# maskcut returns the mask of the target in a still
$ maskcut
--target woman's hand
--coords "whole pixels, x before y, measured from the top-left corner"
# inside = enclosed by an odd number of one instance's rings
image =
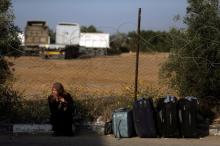
[[[67,105],[67,103],[63,97],[59,97],[60,108],[61,108],[61,104],[63,108],[62,108],[65,112],[67,109],[66,103]]]
[[[63,103],[66,102],[64,98],[62,96],[61,98],[60,96],[59,101]]]
[[[55,100],[55,101],[63,103],[66,102],[64,98],[60,96],[56,96],[58,95],[52,93],[53,97]]]

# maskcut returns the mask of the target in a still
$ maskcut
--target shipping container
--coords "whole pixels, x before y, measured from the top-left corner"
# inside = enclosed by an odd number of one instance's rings
[[[69,45],[79,45],[80,37],[80,25],[76,23],[61,23],[56,26],[56,44]]]

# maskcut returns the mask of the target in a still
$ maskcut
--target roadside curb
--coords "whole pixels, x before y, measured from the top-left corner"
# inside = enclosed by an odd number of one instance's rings
[[[50,134],[54,131],[52,131],[52,126],[49,124],[0,124],[0,133],[3,134]],[[102,135],[104,134],[104,124],[100,124],[89,122],[85,123],[81,123],[83,124],[79,125],[80,128],[84,128],[92,131]],[[73,128],[75,128],[74,125]]]
[[[52,126],[49,124],[1,124],[0,127],[0,133],[3,134],[20,134],[24,133],[29,134],[51,134],[52,132]],[[81,128],[85,128],[97,133],[101,135],[104,135],[104,124],[102,123],[96,123],[89,122],[85,123],[82,123],[84,124],[80,125]],[[214,136],[220,136],[220,124],[215,124],[217,125],[210,125],[209,128],[209,135]]]
[[[42,133],[40,134],[47,133],[52,133],[52,126],[49,124],[15,124],[11,127],[13,127],[12,129],[12,133],[18,134],[19,133],[26,133],[35,134]]]

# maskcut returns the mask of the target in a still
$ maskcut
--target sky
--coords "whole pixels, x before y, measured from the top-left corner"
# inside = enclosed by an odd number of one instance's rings
[[[172,19],[177,15],[180,15],[182,20],[186,13],[187,0],[12,0],[12,3],[16,19],[15,20],[15,24],[19,26],[23,30],[28,20],[43,20],[47,22],[50,28],[55,29],[56,25],[61,22],[71,22],[78,23],[85,26],[94,25],[99,30],[110,33],[125,32],[133,31],[137,29],[137,24],[138,8],[142,8],[141,19],[141,30],[159,30],[161,31],[168,30],[173,27],[181,28],[185,26],[181,20],[176,22]]]

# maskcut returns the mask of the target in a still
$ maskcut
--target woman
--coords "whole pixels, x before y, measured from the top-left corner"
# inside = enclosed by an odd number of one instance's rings
[[[70,94],[66,92],[65,91],[63,85],[60,83],[57,82],[53,84],[52,88],[52,92],[50,96],[48,97],[48,101],[51,114],[50,117],[50,121],[52,125],[52,130],[54,131],[54,135],[58,135],[56,136],[63,135],[70,136],[73,134],[72,129],[72,125],[73,107],[73,100]]]

